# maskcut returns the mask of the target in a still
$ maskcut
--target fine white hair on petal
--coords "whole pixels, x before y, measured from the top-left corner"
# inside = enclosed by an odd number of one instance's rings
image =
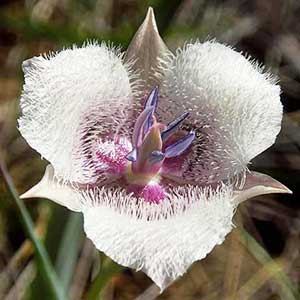
[[[184,111],[189,111],[190,115],[185,122],[185,130],[195,130],[197,136],[192,147],[191,154],[187,156],[183,168],[183,178],[206,184],[227,179],[237,175],[245,169],[250,160],[273,144],[281,126],[282,112],[282,105],[280,101],[280,88],[270,74],[264,73],[262,68],[256,63],[246,58],[241,54],[226,46],[216,42],[209,41],[204,43],[187,44],[183,49],[177,51],[165,69],[161,89],[163,97],[160,102],[158,113],[161,121],[167,122]]]
[[[117,190],[106,191],[107,195],[104,197],[105,189],[99,194],[91,192],[88,198],[93,200],[91,205],[86,205],[83,211],[84,217],[84,227],[87,235],[93,242],[97,248],[105,253],[118,263],[144,272],[163,290],[177,278],[183,274],[194,261],[202,259],[217,245],[222,243],[225,237],[232,230],[232,218],[236,207],[231,200],[233,195],[231,186],[223,186],[214,191],[191,186],[176,188],[169,195],[174,204],[173,208],[167,204],[168,200],[152,205],[143,201],[140,206],[135,206],[134,196],[128,196],[128,200],[124,200],[124,194]],[[131,214],[126,205],[119,205],[126,202],[132,210]],[[137,214],[137,208],[141,213]],[[119,207],[114,207],[115,203]]]
[[[92,163],[94,168],[97,173],[101,172],[108,174],[113,174],[117,175],[123,173],[124,169],[127,165],[129,161],[124,157],[132,150],[132,146],[130,142],[127,138],[123,137],[115,137],[114,140],[105,139],[103,140],[101,139],[95,140],[95,144],[91,146],[90,152],[92,155],[90,162]]]
[[[112,136],[119,133],[125,135],[131,130],[133,105],[138,83],[136,76],[131,70],[130,64],[124,63],[123,56],[118,49],[112,48],[105,44],[87,43],[81,48],[74,47],[51,55],[35,57],[23,63],[23,70],[25,74],[25,82],[20,102],[22,114],[19,120],[19,129],[26,141],[54,166],[56,176],[65,180],[87,183],[97,180],[93,164],[89,163],[90,149],[95,139],[108,135]]]

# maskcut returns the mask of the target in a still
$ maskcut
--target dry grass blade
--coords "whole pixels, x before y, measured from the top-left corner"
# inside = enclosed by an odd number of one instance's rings
[[[228,299],[242,299],[246,300],[251,299],[260,288],[270,280],[271,280],[275,277],[281,272],[284,267],[284,260],[276,260],[278,261],[273,261],[269,263],[264,266],[253,276],[234,294]],[[287,300],[291,299],[292,300],[297,300],[291,291],[287,288],[283,288],[282,284],[278,283],[278,279],[276,282],[278,287],[278,293],[281,297],[281,299]]]
[[[24,269],[18,277],[14,285],[3,299],[4,300],[14,300],[23,299],[25,293],[28,287],[32,282],[36,274],[36,268],[35,264],[32,260]]]
[[[159,296],[160,292],[159,288],[154,284],[151,285],[151,286],[147,288],[145,292],[136,298],[135,300],[152,300],[156,299],[157,296]]]
[[[27,262],[29,258],[33,255],[34,249],[32,244],[29,240],[25,240],[24,242],[18,250],[13,256],[7,265],[4,269],[0,274],[0,295],[2,298],[6,294],[7,290],[12,283],[12,282],[18,275],[20,271],[24,266]],[[48,206],[42,206],[40,210],[39,216],[36,223],[35,232],[40,238],[44,237],[49,218],[50,211]]]
[[[93,261],[94,246],[90,240],[86,239],[76,268],[75,271],[72,284],[70,289],[69,298],[72,300],[77,300],[81,299],[82,295],[83,295],[84,291],[92,265]]]
[[[235,297],[226,298],[233,295],[234,295],[238,288],[243,258],[243,254],[241,250],[241,246],[239,233],[236,229],[229,236],[229,240],[230,245],[228,251],[228,255],[227,259],[225,272],[224,277],[223,291],[224,299],[237,300],[239,299]],[[238,224],[242,223],[241,218],[241,214],[237,213]]]
[[[244,245],[248,250],[263,266],[261,270],[250,279],[247,283],[243,285],[237,293],[240,298],[242,295],[242,299],[249,299],[250,296],[262,286],[262,284],[271,278],[274,278],[278,286],[278,290],[280,294],[284,300],[297,300],[300,298],[297,292],[291,283],[290,280],[285,273],[284,268],[281,262],[279,263],[272,259],[269,255],[255,240],[249,233],[243,229],[239,229],[242,237],[241,240]]]
[[[19,197],[12,180],[4,164],[0,158],[0,166],[1,174],[7,187],[8,191],[10,195],[17,207],[19,211],[24,228],[26,231],[34,246],[35,252],[40,269],[44,276],[45,281],[47,285],[49,294],[51,294],[54,300],[65,300],[65,292],[62,287],[54,270],[52,265],[48,254],[44,246],[36,235],[34,231],[34,226],[31,217],[24,204]]]

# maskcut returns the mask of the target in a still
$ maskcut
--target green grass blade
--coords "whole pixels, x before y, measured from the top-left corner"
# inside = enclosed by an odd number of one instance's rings
[[[23,202],[19,197],[17,193],[11,178],[6,168],[0,159],[0,169],[9,193],[14,201],[20,213],[22,222],[25,230],[33,245],[35,249],[35,254],[37,259],[38,265],[47,285],[48,291],[52,296],[53,300],[67,300],[66,295],[64,291],[54,270],[48,255],[42,243],[34,233],[34,225],[30,215],[27,210]]]
[[[55,265],[55,268],[63,286],[66,290],[69,288],[70,284],[74,271],[80,248],[82,244],[83,239],[82,222],[82,215],[78,213],[70,213],[66,226],[65,226],[61,242],[59,248]]]
[[[85,299],[90,300],[100,300],[100,294],[102,290],[106,285],[111,278],[113,276],[121,271],[124,267],[117,264],[111,260],[107,257],[103,264],[103,266],[95,279],[92,284],[87,294]]]
[[[244,229],[240,228],[239,230],[241,235],[241,241],[248,250],[263,266],[267,266],[266,269],[276,281],[280,289],[281,298],[285,300],[295,300],[300,299],[300,295],[297,292],[295,288],[292,284],[290,280],[281,266],[277,263],[272,258],[262,246]]]
[[[43,243],[46,250],[53,266],[55,266],[55,264],[65,228],[70,214],[70,211],[63,207],[51,201],[43,200],[51,209],[51,214],[50,219],[48,225],[48,229],[44,238]],[[37,274],[30,288],[30,297],[26,300],[34,300],[39,299],[48,300],[52,300],[51,296],[44,292],[48,289],[47,288],[43,275],[39,269]]]

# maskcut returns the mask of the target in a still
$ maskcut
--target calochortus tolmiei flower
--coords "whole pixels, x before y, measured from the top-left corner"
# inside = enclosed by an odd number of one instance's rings
[[[35,197],[46,197],[74,211],[82,212],[84,217],[84,230],[97,248],[122,265],[144,271],[162,290],[184,273],[193,262],[204,258],[216,245],[221,243],[232,228],[232,220],[237,204],[258,194],[290,192],[287,188],[267,175],[248,171],[247,166],[250,160],[273,144],[281,126],[282,110],[280,99],[280,88],[272,76],[264,72],[260,66],[229,47],[213,41],[189,43],[174,53],[167,48],[158,33],[152,8],[124,54],[117,48],[94,42],[45,56],[35,57],[24,62],[25,83],[20,102],[22,113],[19,119],[19,130],[28,143],[49,161],[45,174],[40,182],[24,194],[22,198]]]

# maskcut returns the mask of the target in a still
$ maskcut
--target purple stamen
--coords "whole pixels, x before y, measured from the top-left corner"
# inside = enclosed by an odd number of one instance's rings
[[[182,138],[178,141],[169,146],[165,149],[165,157],[168,158],[175,157],[180,155],[190,146],[193,141],[195,137],[195,133],[193,132],[189,133],[189,134]]]
[[[165,157],[165,156],[161,151],[155,150],[156,151],[152,151],[149,158],[149,162],[152,164],[155,164],[162,161]]]
[[[143,138],[145,133],[144,128],[149,118],[153,116],[154,110],[155,108],[152,106],[144,109],[144,110],[138,117],[134,127],[133,134],[132,142],[134,147],[138,147],[142,144]]]
[[[146,100],[145,104],[145,108],[151,107],[154,106],[156,110],[158,103],[158,87],[156,87],[152,89]]]
[[[156,87],[152,89],[146,100],[145,105],[145,109],[149,107],[154,107],[154,109],[153,114],[158,104],[158,87]],[[153,116],[154,115],[150,116],[149,117],[146,124],[144,128],[144,134],[146,134],[151,126],[152,126],[153,122]]]
[[[173,132],[177,130],[180,124],[188,117],[189,113],[190,112],[185,112],[173,121],[168,124],[166,129],[165,130],[161,132],[161,137],[164,142]]]
[[[158,89],[156,86],[150,93],[145,102],[145,107],[136,120],[133,131],[132,144],[133,149],[124,157],[131,163],[126,165],[126,173],[125,178],[130,185],[136,187],[136,194],[148,201],[158,203],[165,198],[165,194],[158,184],[153,185],[153,183],[159,182],[160,178],[159,173],[163,168],[167,158],[177,157],[187,150],[195,138],[195,133],[192,132],[182,138],[178,141],[166,147],[164,144],[168,138],[176,131],[184,120],[188,117],[189,113],[185,112],[167,125],[158,122],[155,117],[154,113],[158,103]]]
[[[124,157],[129,161],[134,162],[137,160],[137,149],[135,148]]]
[[[145,123],[143,130],[143,134],[145,135],[149,130],[153,124],[153,121],[154,111],[153,109],[153,113],[149,115],[149,116]]]

